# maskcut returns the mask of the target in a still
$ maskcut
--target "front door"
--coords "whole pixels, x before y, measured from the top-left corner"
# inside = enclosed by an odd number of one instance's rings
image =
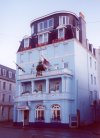
[[[24,110],[24,125],[29,125],[29,110]]]

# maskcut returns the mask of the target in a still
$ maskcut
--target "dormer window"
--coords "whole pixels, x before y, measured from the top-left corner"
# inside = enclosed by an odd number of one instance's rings
[[[38,35],[38,44],[44,43],[48,42],[48,33],[45,33]]]
[[[54,19],[52,17],[51,19],[43,21],[43,22],[38,23],[38,32],[40,32],[50,28],[53,27],[54,23]]]
[[[31,34],[34,34],[34,25],[32,25],[31,30]]]
[[[58,29],[58,39],[64,38],[65,34],[65,28],[62,28]]]
[[[68,25],[69,23],[69,18],[66,16],[59,16],[59,25]]]
[[[25,38],[24,41],[24,48],[29,47],[29,38]]]

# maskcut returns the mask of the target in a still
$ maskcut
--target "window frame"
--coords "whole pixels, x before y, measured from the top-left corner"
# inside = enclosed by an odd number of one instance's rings
[[[30,47],[29,46],[29,38],[24,38],[24,48]],[[25,43],[25,41],[26,41],[26,42]]]
[[[48,41],[48,33],[46,32],[47,33],[40,34],[38,36],[38,44],[47,43]],[[47,35],[47,41],[45,41],[45,34]],[[40,40],[39,36],[40,37],[41,35],[41,42]]]
[[[58,39],[62,39],[65,38],[65,28],[59,28],[58,31]],[[63,36],[60,36],[60,30],[62,29]]]
[[[69,17],[67,16],[59,16],[59,25],[68,25],[69,23]],[[65,24],[64,22],[65,19]]]
[[[3,69],[3,76],[6,76],[7,70],[5,69]]]

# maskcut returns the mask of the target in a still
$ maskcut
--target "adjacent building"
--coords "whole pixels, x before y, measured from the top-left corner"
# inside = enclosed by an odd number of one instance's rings
[[[16,91],[14,103],[14,120],[13,118],[14,123],[24,124],[34,124],[38,123],[53,124],[57,124],[59,123],[68,125],[70,123],[71,117],[75,116],[77,121],[78,119],[78,124],[87,124],[92,123],[95,119],[95,108],[94,104],[98,100],[97,73],[97,61],[95,53],[95,49],[92,44],[89,43],[86,37],[86,24],[84,16],[81,12],[78,16],[72,12],[62,11],[58,11],[39,18],[33,20],[30,25],[31,29],[31,34],[29,37],[27,36],[24,37],[21,42],[19,48],[17,52],[17,60],[16,83]]]
[[[0,121],[8,121],[13,120],[13,103],[14,105],[13,101],[13,97],[15,92],[15,85],[16,87],[15,82],[15,70],[12,69],[2,65],[0,65]]]

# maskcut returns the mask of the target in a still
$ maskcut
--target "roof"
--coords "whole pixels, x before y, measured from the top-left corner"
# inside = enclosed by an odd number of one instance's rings
[[[64,13],[72,14],[74,16],[78,19],[78,17],[75,13],[68,11],[55,11],[57,12],[53,12],[49,14],[42,16],[31,21],[30,25],[31,27],[32,23],[39,20],[47,17],[55,14]]]

